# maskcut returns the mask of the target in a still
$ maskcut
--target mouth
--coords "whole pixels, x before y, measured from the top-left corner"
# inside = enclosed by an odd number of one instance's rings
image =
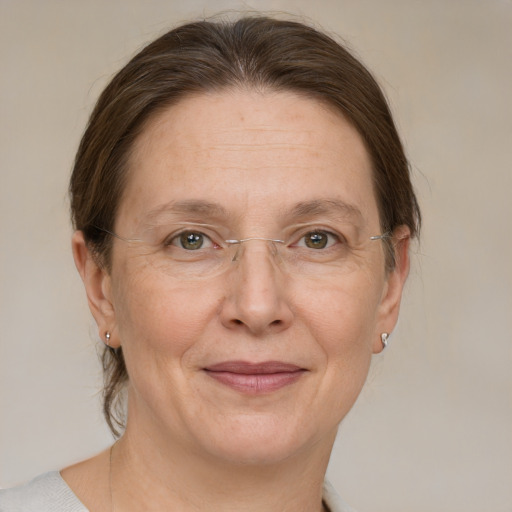
[[[278,361],[271,361],[259,363],[252,363],[244,361],[227,361],[203,368],[206,374],[220,383],[240,392],[253,395],[270,393],[292,384],[299,380],[308,370],[295,365]]]

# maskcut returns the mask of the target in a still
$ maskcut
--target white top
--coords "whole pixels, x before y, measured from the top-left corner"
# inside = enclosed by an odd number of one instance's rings
[[[84,506],[62,478],[58,470],[40,475],[31,481],[23,485],[9,489],[0,490],[0,512],[89,512],[87,508]]]
[[[89,512],[62,478],[58,471],[53,471],[42,475],[23,485],[9,489],[0,490],[0,512]],[[330,512],[355,512],[337,494],[331,485],[326,481],[324,485],[324,501],[329,508]]]

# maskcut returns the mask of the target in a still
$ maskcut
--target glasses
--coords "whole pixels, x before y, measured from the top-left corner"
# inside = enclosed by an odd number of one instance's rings
[[[260,257],[270,258],[275,266],[288,274],[298,277],[335,277],[336,275],[349,273],[362,266],[370,256],[371,252],[379,248],[373,243],[390,237],[389,233],[366,237],[358,242],[350,239],[359,237],[346,237],[337,231],[310,227],[294,228],[288,236],[281,238],[251,237],[240,239],[225,239],[218,234],[223,230],[207,224],[169,224],[156,230],[149,230],[146,235],[135,238],[126,238],[104,228],[96,228],[125,243],[154,268],[177,279],[184,280],[207,279],[223,274],[243,262],[243,254],[249,250]]]

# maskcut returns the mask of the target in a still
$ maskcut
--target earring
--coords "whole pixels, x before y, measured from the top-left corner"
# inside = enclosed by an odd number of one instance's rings
[[[111,336],[110,332],[107,331],[105,334],[105,342],[108,347],[110,347],[110,342]]]
[[[387,348],[388,344],[388,340],[389,334],[384,332],[384,333],[381,334],[381,340],[383,347],[383,349]]]

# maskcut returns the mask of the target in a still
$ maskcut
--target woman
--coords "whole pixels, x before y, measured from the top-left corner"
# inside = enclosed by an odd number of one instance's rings
[[[372,355],[382,351],[397,321],[402,290],[409,270],[409,240],[417,235],[420,217],[404,153],[383,94],[367,70],[333,39],[299,23],[254,17],[230,23],[199,22],[178,27],[147,46],[116,75],[99,99],[78,151],[70,186],[74,232],[73,252],[101,338],[105,341],[105,417],[118,440],[108,451],[61,471],[43,475],[26,486],[0,493],[0,510],[109,511],[155,510],[350,511],[323,480],[338,426],[353,404],[363,385]]]

